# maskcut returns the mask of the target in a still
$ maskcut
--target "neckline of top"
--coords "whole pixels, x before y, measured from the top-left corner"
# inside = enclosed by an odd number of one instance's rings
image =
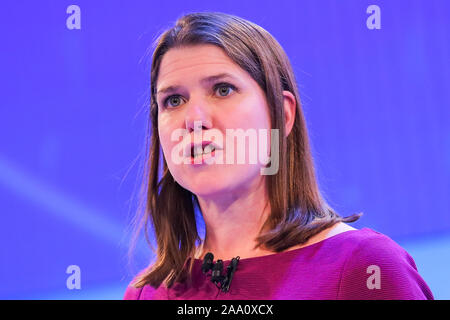
[[[269,258],[277,256],[282,255],[297,253],[304,250],[309,249],[310,249],[325,242],[329,242],[331,240],[339,238],[344,235],[348,235],[349,233],[365,231],[369,231],[372,229],[365,227],[361,229],[349,230],[339,233],[327,238],[312,244],[302,247],[295,249],[279,252],[272,253],[270,254],[252,257],[242,258],[239,259],[239,262],[246,261],[256,261],[254,260]],[[203,262],[203,259],[196,258],[195,257],[194,262]],[[224,263],[227,262],[231,261],[231,259],[227,259],[229,260],[223,260]]]

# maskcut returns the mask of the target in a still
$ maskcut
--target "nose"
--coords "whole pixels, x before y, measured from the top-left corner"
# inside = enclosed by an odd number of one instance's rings
[[[185,120],[186,129],[191,133],[195,130],[206,130],[212,128],[212,119],[210,111],[206,102],[197,100],[193,101],[191,100],[186,107]]]

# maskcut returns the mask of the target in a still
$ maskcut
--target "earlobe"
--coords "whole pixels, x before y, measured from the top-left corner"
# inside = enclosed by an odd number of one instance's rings
[[[296,102],[295,96],[289,91],[284,90],[286,91],[283,91],[284,101],[285,126],[285,130],[286,136],[287,137],[291,131],[295,120],[296,108],[297,107]]]

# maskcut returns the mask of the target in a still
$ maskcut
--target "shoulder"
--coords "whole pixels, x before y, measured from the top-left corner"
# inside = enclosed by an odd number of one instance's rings
[[[351,248],[347,253],[347,258],[342,270],[339,288],[338,298],[349,299],[433,299],[432,293],[424,281],[419,274],[413,258],[405,250],[389,237],[374,230],[368,228],[364,228],[355,232],[349,232],[346,238],[346,242],[351,244]]]
[[[391,267],[407,266],[416,270],[417,270],[414,260],[404,249],[389,237],[383,234],[368,228],[364,228],[355,232],[348,233],[347,241],[351,241],[353,245],[351,249],[351,255],[347,262],[348,266],[358,267],[366,265],[367,263],[378,264],[378,266]]]
[[[148,271],[150,267],[147,267],[136,275],[132,281],[128,285],[125,291],[123,298],[125,300],[167,300],[167,294],[165,285],[163,284],[157,287],[153,287],[153,286],[149,284],[145,284],[144,286],[137,288],[135,285],[141,278]]]
[[[126,300],[139,300],[141,295],[142,291],[143,288],[135,288],[132,284],[132,282],[131,282],[126,289],[123,299]]]
[[[358,254],[362,255],[375,256],[383,260],[383,256],[391,257],[392,253],[406,253],[406,251],[394,241],[389,237],[381,233],[369,228],[363,228],[361,229],[355,229],[350,232],[345,232],[345,242],[346,244],[352,252],[352,254]]]
[[[148,268],[148,267],[139,272],[132,280],[128,285],[125,291],[123,299],[126,300],[139,300],[143,298],[142,295],[143,289],[144,291],[145,286],[139,288],[135,287],[135,283],[139,280],[142,275],[147,272]]]

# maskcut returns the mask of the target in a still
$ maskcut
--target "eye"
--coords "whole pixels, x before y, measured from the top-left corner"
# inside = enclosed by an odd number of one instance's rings
[[[182,103],[182,99],[181,96],[177,95],[173,95],[166,98],[163,103],[164,107],[168,107],[168,106],[172,107],[176,107],[180,105]]]
[[[237,91],[236,87],[234,85],[227,83],[220,83],[215,85],[214,90],[219,96],[224,97],[228,96],[232,91]]]

